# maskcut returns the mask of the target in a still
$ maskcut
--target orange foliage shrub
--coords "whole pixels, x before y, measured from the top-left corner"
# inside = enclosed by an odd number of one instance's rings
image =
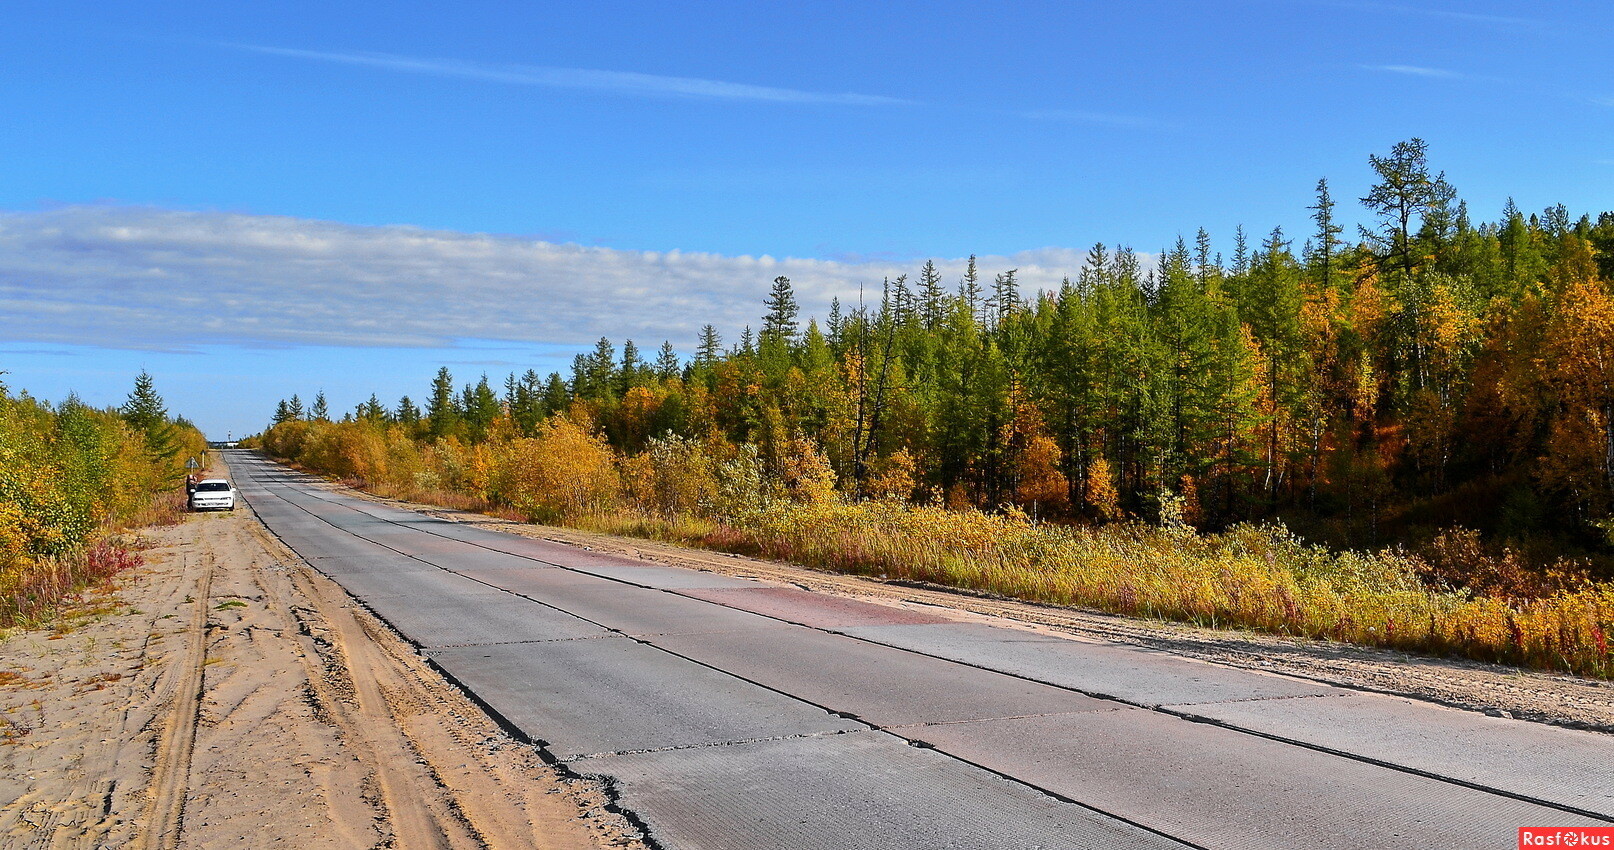
[[[367,422],[312,422],[304,440],[302,462],[339,478],[354,479],[364,482],[380,480],[386,477],[388,452],[385,437],[377,427]]]
[[[620,481],[613,452],[603,440],[565,417],[555,417],[541,427],[538,436],[516,440],[496,448],[491,458],[489,493],[497,500],[506,503],[534,520],[557,521],[607,509],[614,505],[620,494]]]

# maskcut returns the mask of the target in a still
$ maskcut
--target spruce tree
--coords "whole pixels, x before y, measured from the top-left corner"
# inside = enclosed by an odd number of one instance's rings
[[[570,398],[565,382],[558,372],[552,372],[546,382],[543,394],[543,406],[546,414],[551,415],[565,412],[570,402]]]
[[[430,437],[437,438],[449,436],[456,431],[459,421],[459,412],[455,398],[453,376],[445,365],[440,368],[433,380],[425,411],[425,417]]]
[[[792,285],[788,277],[780,276],[774,280],[772,288],[764,303],[767,311],[763,321],[761,336],[763,342],[773,339],[788,344],[794,341],[799,327],[798,321],[799,309]]]
[[[401,424],[412,428],[421,421],[421,412],[408,395],[403,395],[396,406],[395,419]]]
[[[960,293],[960,298],[966,306],[971,316],[978,321],[981,319],[981,301],[982,289],[979,282],[979,274],[975,255],[971,254],[968,259],[965,274],[961,282]]]
[[[945,300],[946,296],[941,285],[942,277],[933,260],[927,260],[920,274],[919,307],[925,328],[933,331],[941,325],[945,317],[946,307]],[[830,328],[833,336],[834,327]]]
[[[1213,269],[1211,262],[1211,241],[1209,233],[1203,228],[1199,228],[1196,235],[1196,251],[1195,255],[1196,275],[1202,289],[1208,286],[1212,275]],[[1219,274],[1220,269],[1214,269]]]
[[[697,346],[695,361],[695,366],[708,369],[716,365],[722,354],[722,345],[721,336],[713,325],[707,324],[702,328]]]
[[[671,341],[664,341],[658,352],[655,368],[657,376],[663,380],[670,380],[677,377],[680,371],[680,362]]]
[[[149,435],[159,430],[168,423],[169,417],[165,402],[155,390],[153,377],[143,369],[136,378],[134,387],[121,409],[122,418],[136,429]]]
[[[387,412],[376,395],[372,394],[367,401],[360,404],[356,409],[357,418],[374,423],[380,423],[386,420]]]
[[[607,337],[602,336],[598,341],[592,354],[587,361],[587,390],[578,390],[578,395],[597,400],[602,400],[611,393],[616,384],[617,370],[615,348]]]
[[[143,435],[148,452],[156,459],[170,460],[177,456],[179,447],[175,441],[175,428],[169,417],[165,403],[154,387],[154,378],[143,369],[136,379],[134,387],[120,411],[124,420]]]
[[[641,374],[645,367],[636,344],[629,338],[625,342],[622,350],[621,365],[617,381],[616,388],[619,395],[625,395],[627,391],[641,382]]]
[[[1007,318],[1018,309],[1020,303],[1019,288],[1016,278],[1018,269],[1011,269],[995,276],[992,295],[989,301],[993,314],[992,321],[994,327],[1001,327]]]
[[[468,431],[469,438],[474,442],[480,442],[486,438],[492,424],[502,411],[497,396],[492,389],[485,372],[477,384],[465,386],[460,404],[461,415]]]

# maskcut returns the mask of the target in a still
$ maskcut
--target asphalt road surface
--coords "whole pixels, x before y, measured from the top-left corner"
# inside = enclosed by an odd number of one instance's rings
[[[239,490],[271,532],[393,626],[506,725],[578,774],[604,777],[653,842],[668,848],[1274,848],[1513,848],[1519,827],[1614,825],[1614,738],[1453,710],[1425,703],[1204,663],[1126,646],[1096,644],[951,617],[945,609],[918,611],[810,593],[799,588],[659,565],[471,527],[334,493],[253,454],[229,454]]]

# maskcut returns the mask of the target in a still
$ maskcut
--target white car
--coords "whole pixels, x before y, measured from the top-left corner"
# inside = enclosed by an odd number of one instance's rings
[[[189,506],[192,511],[215,510],[234,510],[236,503],[236,491],[227,479],[207,479],[198,482],[189,499]]]

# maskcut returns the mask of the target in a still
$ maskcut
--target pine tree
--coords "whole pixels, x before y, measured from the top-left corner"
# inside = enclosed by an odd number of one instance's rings
[[[895,321],[899,324],[905,324],[916,314],[914,294],[907,284],[907,276],[903,274],[898,276],[896,280],[891,283],[891,306]]]
[[[305,415],[302,402],[297,394],[293,394],[288,403],[288,412],[292,420],[303,420]]]
[[[1263,484],[1266,496],[1271,499],[1289,478],[1287,467],[1291,428],[1304,417],[1299,416],[1312,371],[1301,330],[1302,291],[1297,266],[1281,228],[1275,228],[1255,258],[1240,306],[1240,316],[1248,325],[1261,350],[1266,369],[1265,384],[1270,397],[1265,443]]]
[[[329,421],[329,407],[323,390],[319,390],[309,412],[310,419],[317,421]]]
[[[1078,276],[1078,285],[1084,295],[1089,295],[1095,291],[1108,285],[1110,268],[1110,257],[1106,246],[1102,243],[1097,243],[1089,249]]]
[[[1447,197],[1444,175],[1430,176],[1427,163],[1427,143],[1417,137],[1395,145],[1388,157],[1369,155],[1370,164],[1380,180],[1360,202],[1381,219],[1377,230],[1360,227],[1362,237],[1376,246],[1381,266],[1397,268],[1410,277],[1418,261],[1413,244],[1413,224],[1442,204]]]

